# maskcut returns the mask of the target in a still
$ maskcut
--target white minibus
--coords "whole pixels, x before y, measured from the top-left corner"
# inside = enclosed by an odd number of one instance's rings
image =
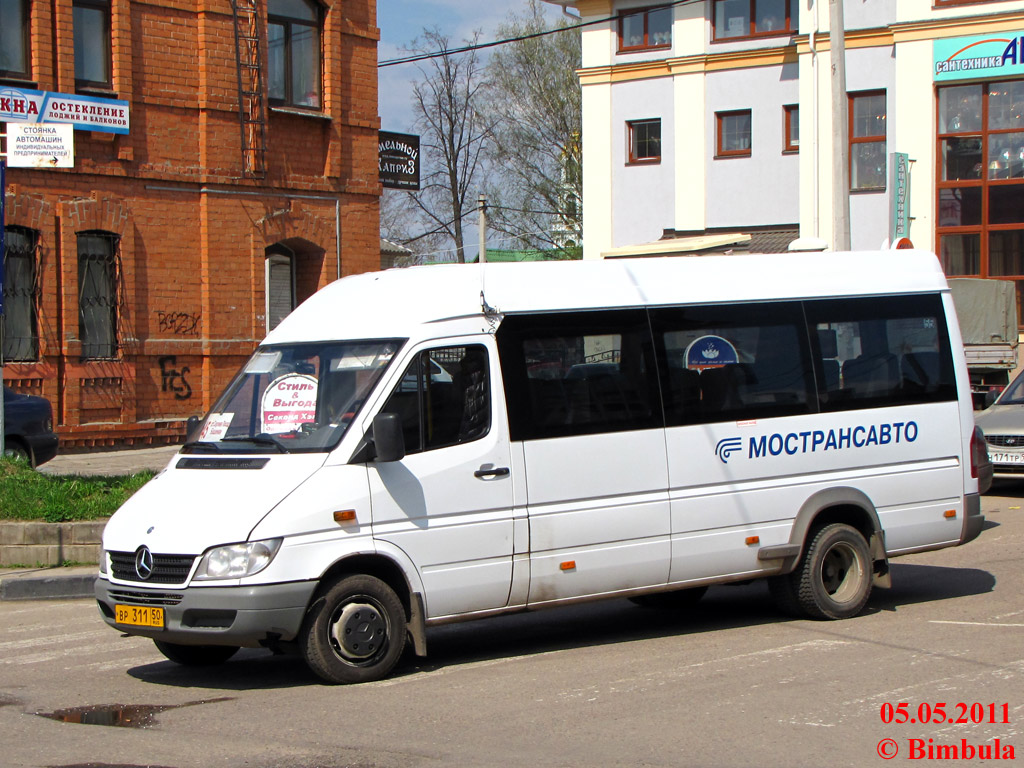
[[[335,684],[379,679],[392,671],[408,642],[425,656],[430,626],[604,598],[628,598],[643,605],[686,608],[711,585],[765,578],[783,611],[826,620],[860,614],[874,586],[888,586],[890,557],[967,543],[982,529],[978,472],[985,453],[975,432],[969,382],[954,308],[943,272],[932,253],[901,251],[663,258],[610,261],[428,266],[346,277],[317,292],[269,333],[168,466],[117,511],[106,526],[96,596],[103,619],[121,633],[151,637],[165,656],[187,666],[220,663],[242,646],[298,652],[318,676]]]

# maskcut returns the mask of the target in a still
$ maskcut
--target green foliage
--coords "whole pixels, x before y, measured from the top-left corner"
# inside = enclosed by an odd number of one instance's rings
[[[0,521],[33,521],[56,522],[89,521],[108,517],[155,474],[147,471],[125,476],[53,476],[39,473],[20,461],[5,459],[0,461]]]

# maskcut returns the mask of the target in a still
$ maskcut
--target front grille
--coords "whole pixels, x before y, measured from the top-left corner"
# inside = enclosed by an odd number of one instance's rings
[[[136,570],[135,560],[136,552],[119,552],[109,551],[112,574],[118,580],[137,582],[144,582],[148,584],[180,584],[186,581],[190,572],[195,559],[194,555],[181,555],[153,554],[153,573],[148,579],[141,579]]]
[[[179,593],[159,592],[140,592],[111,588],[108,592],[110,598],[118,602],[130,603],[135,605],[154,606],[173,606],[178,604],[183,600],[183,595]]]
[[[1000,447],[1009,447],[1024,448],[1024,435],[1017,435],[1010,434],[1006,435],[985,435],[986,442],[990,445]]]

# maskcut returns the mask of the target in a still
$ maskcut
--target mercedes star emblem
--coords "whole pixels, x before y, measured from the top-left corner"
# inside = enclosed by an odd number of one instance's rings
[[[154,559],[152,554],[148,547],[142,546],[137,551],[135,559],[135,567],[138,577],[142,580],[147,580],[152,576],[154,565]]]

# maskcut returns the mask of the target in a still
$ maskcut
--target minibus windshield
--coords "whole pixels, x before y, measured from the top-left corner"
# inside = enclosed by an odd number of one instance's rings
[[[184,448],[186,452],[282,453],[328,451],[338,443],[401,345],[401,339],[349,342],[328,342],[260,347],[238,373],[205,419],[193,438]]]

